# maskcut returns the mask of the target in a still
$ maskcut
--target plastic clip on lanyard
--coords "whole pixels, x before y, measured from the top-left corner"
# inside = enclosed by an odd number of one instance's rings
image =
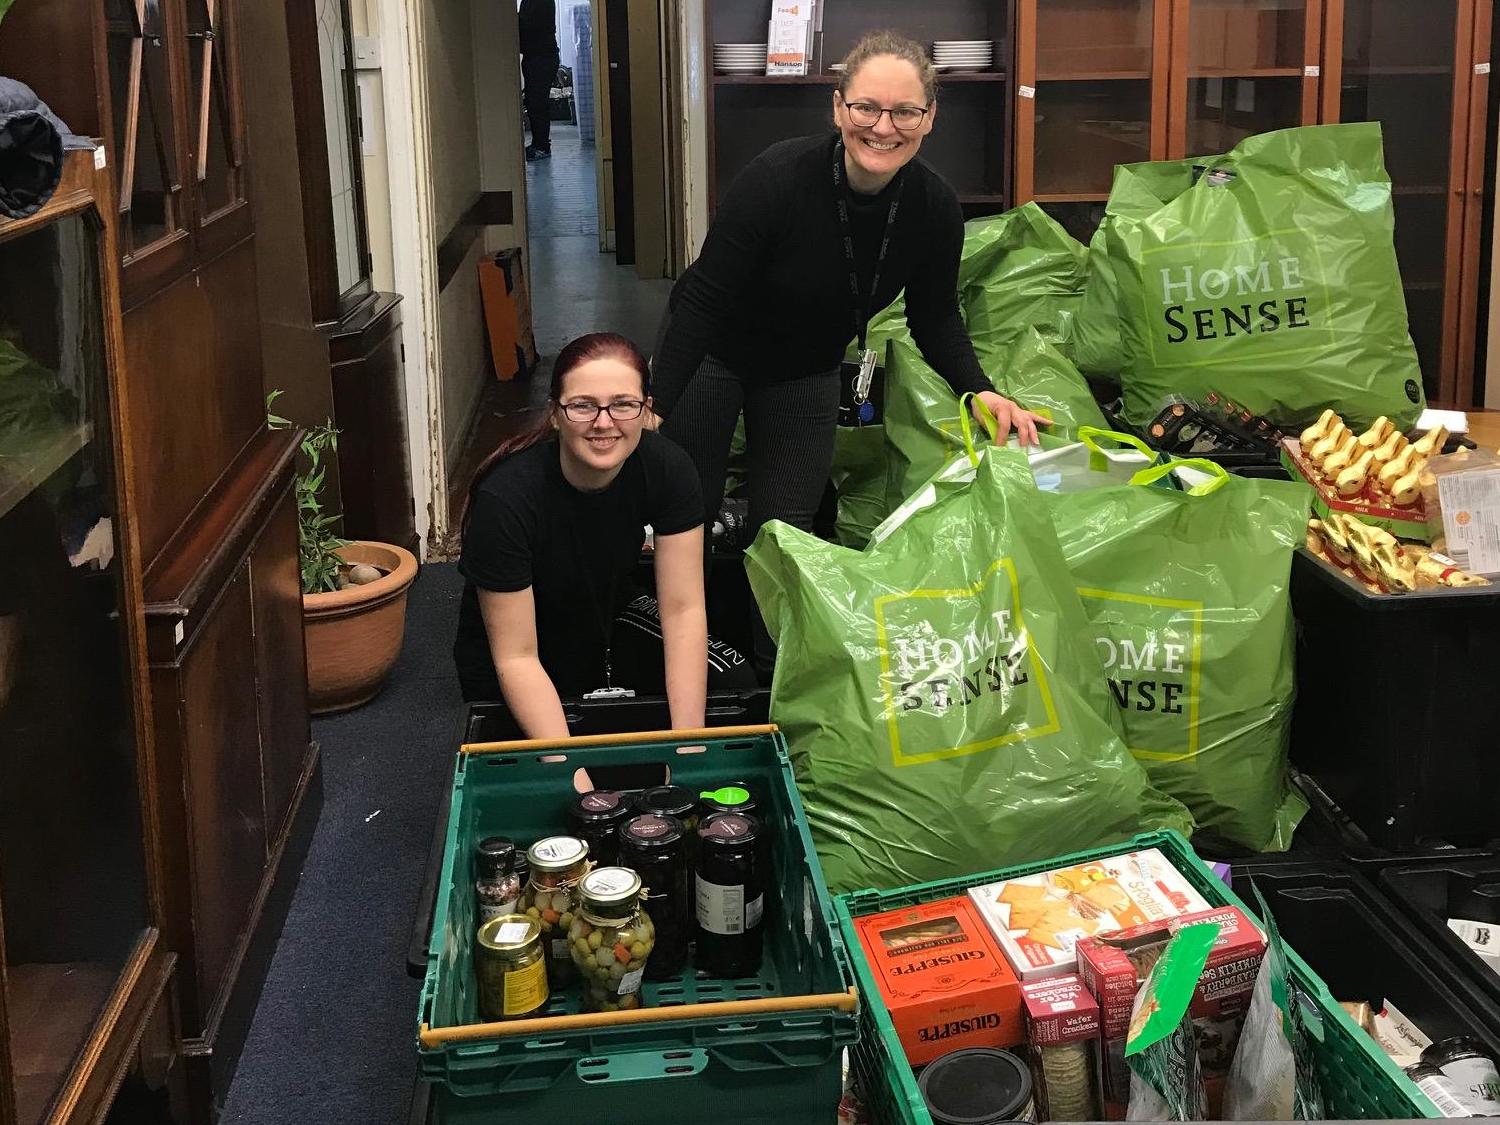
[[[876,352],[866,346],[870,305],[878,288],[880,275],[888,250],[904,184],[899,171],[896,194],[890,205],[868,295],[862,294],[859,283],[848,204],[845,191],[844,146],[841,142],[835,146],[833,172],[836,200],[853,304],[854,328],[860,354],[859,370],[851,383],[857,424],[864,425],[874,420],[874,406],[868,401],[877,359]]]

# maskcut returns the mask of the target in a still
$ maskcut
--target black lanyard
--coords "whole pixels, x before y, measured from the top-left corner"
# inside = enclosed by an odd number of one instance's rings
[[[859,283],[848,204],[845,189],[844,146],[841,140],[834,147],[833,174],[837,206],[845,255],[848,268],[850,293],[853,300],[853,325],[861,354],[866,350],[867,327],[870,316],[870,305],[879,286],[880,275],[889,247],[904,185],[904,177],[898,171],[896,192],[889,209],[868,295],[862,293]]]

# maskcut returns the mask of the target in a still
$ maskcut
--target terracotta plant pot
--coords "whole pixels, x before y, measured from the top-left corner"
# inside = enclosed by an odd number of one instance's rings
[[[398,657],[403,641],[407,592],[419,569],[414,555],[397,545],[357,540],[337,553],[348,563],[367,563],[387,572],[379,580],[363,585],[352,585],[339,591],[303,595],[309,700],[312,713],[319,714],[351,709],[367,702],[378,693]]]

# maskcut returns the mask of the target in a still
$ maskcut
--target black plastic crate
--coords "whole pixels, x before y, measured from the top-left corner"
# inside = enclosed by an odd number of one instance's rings
[[[1389,896],[1410,916],[1434,948],[1441,949],[1464,974],[1470,985],[1500,1008],[1500,975],[1486,965],[1445,923],[1452,917],[1500,925],[1500,854],[1482,858],[1400,863],[1386,867],[1379,874],[1380,883]]]
[[[665,696],[652,696],[629,699],[599,700],[564,700],[563,709],[573,737],[592,735],[667,730],[671,726],[669,706]],[[447,817],[451,794],[445,791],[435,812],[434,832],[408,944],[407,971],[415,979],[423,979],[428,963],[428,946],[447,833]],[[465,743],[504,741],[525,738],[506,704],[497,701],[465,704],[461,711],[453,749]],[[706,701],[705,720],[709,727],[752,726],[769,722],[770,689],[757,689],[736,693],[711,693]]]
[[[1332,799],[1316,780],[1293,770],[1293,782],[1308,801],[1309,811],[1298,833],[1293,850],[1306,839],[1319,842],[1310,851],[1330,855],[1328,844],[1332,842],[1331,858],[1338,858],[1373,879],[1377,878],[1379,871],[1394,864],[1429,861],[1449,862],[1461,859],[1483,860],[1500,853],[1500,838],[1479,847],[1456,847],[1439,840],[1428,840],[1418,847],[1396,850],[1375,844],[1363,831]],[[1304,828],[1310,834],[1304,838]]]
[[[1377,1006],[1389,1001],[1435,1041],[1458,1035],[1472,1035],[1500,1058],[1500,1004],[1477,992],[1438,948],[1360,873],[1339,863],[1243,865],[1232,870],[1233,890],[1254,909],[1259,909],[1251,885],[1258,885],[1286,941],[1328,985],[1336,1000],[1365,1001]]]
[[[1291,596],[1297,623],[1297,696],[1292,725],[1292,763],[1312,777],[1375,846],[1398,851],[1434,845],[1483,846],[1500,825],[1500,755],[1495,754],[1495,731],[1500,728],[1500,585],[1392,596],[1371,594],[1300,549],[1292,567]]]

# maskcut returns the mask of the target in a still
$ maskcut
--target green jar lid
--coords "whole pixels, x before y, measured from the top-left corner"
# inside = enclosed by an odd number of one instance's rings
[[[702,799],[713,801],[720,805],[730,807],[750,802],[750,793],[744,788],[737,786],[726,786],[714,791],[705,791],[699,794]]]

